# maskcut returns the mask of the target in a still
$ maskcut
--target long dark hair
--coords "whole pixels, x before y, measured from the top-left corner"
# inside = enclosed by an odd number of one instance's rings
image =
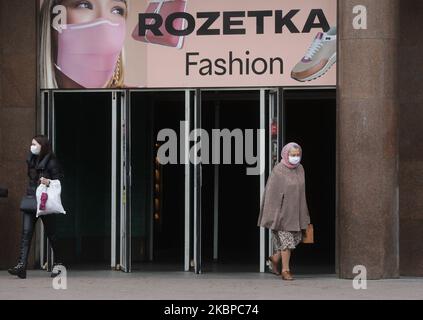
[[[37,135],[33,137],[33,140],[37,141],[41,146],[41,150],[39,155],[39,159],[42,160],[46,155],[51,154],[54,158],[54,153],[53,153],[51,144],[49,139],[48,136],[44,135]]]

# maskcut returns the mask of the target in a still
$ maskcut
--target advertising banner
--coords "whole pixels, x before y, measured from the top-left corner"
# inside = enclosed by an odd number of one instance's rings
[[[175,88],[210,87],[314,86],[336,86],[336,0],[118,0],[40,0],[40,87],[45,89],[62,88]]]

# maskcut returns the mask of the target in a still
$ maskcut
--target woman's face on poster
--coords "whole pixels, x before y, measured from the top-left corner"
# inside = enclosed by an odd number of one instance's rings
[[[105,19],[109,20],[113,22],[120,22],[125,19],[127,12],[127,8],[126,4],[124,0],[63,0],[62,5],[66,7],[67,17],[67,24],[74,24],[85,23],[90,22],[96,19]]]
[[[125,0],[64,0],[59,3],[62,7],[60,12],[65,11],[66,22],[59,20],[64,24],[74,26],[66,29],[66,33],[59,35],[62,31],[54,27],[54,18],[53,25],[52,42],[51,47],[53,60],[57,67],[56,74],[56,80],[60,88],[105,87],[111,81],[119,56],[117,55],[122,49],[124,37],[121,31],[125,26],[127,15],[127,5]],[[95,54],[99,58],[92,63],[87,63]],[[104,20],[100,23],[90,24],[97,20]],[[61,35],[61,44],[58,42]],[[76,31],[80,33],[75,36]],[[88,51],[90,55],[85,54]]]

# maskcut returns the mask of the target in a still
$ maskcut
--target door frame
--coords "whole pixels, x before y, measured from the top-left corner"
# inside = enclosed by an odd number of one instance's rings
[[[192,100],[195,90],[191,89],[169,88],[171,89],[136,88],[138,89],[126,89],[128,98],[126,119],[128,131],[127,133],[129,141],[128,144],[128,180],[130,181],[127,193],[131,196],[132,182],[132,175],[131,150],[132,146],[131,142],[132,138],[131,121],[132,121],[131,114],[131,96],[133,93],[162,92],[179,92],[185,94],[185,104],[184,108],[185,120],[184,136],[183,138],[184,146],[187,146],[184,151],[184,171],[185,177],[184,186],[185,190],[184,201],[185,202],[184,209],[184,271],[190,271],[192,264],[194,261],[194,251],[191,243],[192,241],[195,247],[195,240],[193,241],[195,231],[192,230],[193,212],[193,198],[190,191],[193,184],[192,175],[189,159],[189,138],[192,127],[191,121],[193,120],[192,113],[194,101]],[[129,203],[129,216],[131,216],[131,209]],[[150,256],[154,252],[152,247],[150,250]],[[132,261],[128,261],[129,266]],[[150,246],[152,243],[151,238],[150,240]],[[151,227],[151,233],[153,230]]]
[[[202,274],[202,164],[200,160],[200,163],[193,163],[193,174],[194,182],[193,180],[194,193],[193,197],[194,231],[194,274]],[[194,143],[194,154],[197,155],[200,148],[201,150],[201,143],[202,121],[201,117],[202,113],[201,96],[201,89],[197,89],[193,91],[194,99],[193,117],[192,126],[193,130],[198,130],[198,136],[200,139],[200,143]]]
[[[57,93],[94,93],[111,93],[112,122],[111,125],[112,130],[111,144],[111,203],[111,258],[110,265],[112,269],[118,270],[121,263],[117,258],[119,250],[118,245],[122,241],[118,241],[118,236],[117,232],[119,224],[117,217],[118,211],[122,210],[123,188],[126,183],[127,175],[118,182],[116,174],[119,166],[121,171],[124,164],[124,158],[122,156],[117,157],[117,142],[122,136],[117,126],[117,115],[123,111],[126,107],[125,90],[118,89],[96,90],[85,89],[81,90],[51,89],[42,89],[40,92],[39,112],[40,116],[40,133],[48,136],[51,141],[53,152],[55,148],[55,136],[56,132],[55,127],[55,102],[54,95]],[[45,233],[43,225],[41,223],[39,229],[37,229],[37,239],[40,240],[36,242],[38,258],[41,270],[47,264],[47,270],[50,271],[54,262],[52,250]],[[122,98],[119,106],[117,97],[119,93]],[[118,188],[120,190],[119,197],[117,193]],[[122,238],[122,233],[119,237]]]
[[[266,112],[268,109],[266,96],[267,92],[277,90],[277,92],[281,92],[283,88],[266,87],[264,88],[256,87],[250,88],[211,88],[197,89],[199,100],[195,106],[195,110],[199,109],[196,114],[200,116],[199,122],[201,127],[201,92],[214,91],[257,91],[260,101],[259,111],[260,117],[260,122],[259,129],[263,129],[265,133],[269,128],[266,121],[269,116]],[[199,187],[194,192],[194,194],[199,194],[194,200],[194,207],[199,208],[194,211],[194,216],[196,229],[194,233],[194,246],[199,243],[200,248],[196,250],[196,258],[194,262],[195,269],[195,273],[202,273],[201,256],[201,221],[202,215],[201,204],[202,170],[201,165],[196,169],[200,171],[193,175],[197,180],[193,182]],[[267,157],[265,152],[266,148],[266,135],[260,135],[259,145],[260,155],[260,172],[263,172],[260,176],[260,188],[259,199],[260,203],[264,191],[266,179],[266,161]],[[265,228],[260,227],[258,232],[260,241],[259,248],[258,267],[261,272],[265,272],[265,259],[266,241],[267,237]],[[218,234],[217,230],[218,218],[218,210],[214,210],[214,241],[213,256],[217,258],[218,254],[217,246],[218,242],[217,240]],[[215,180],[213,181],[218,181],[216,177],[218,170],[215,170]],[[214,199],[215,205],[219,201]],[[281,102],[278,98],[277,103]]]

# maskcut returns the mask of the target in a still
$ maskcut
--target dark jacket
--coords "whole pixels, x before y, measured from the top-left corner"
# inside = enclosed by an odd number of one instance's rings
[[[35,195],[36,190],[40,183],[40,178],[42,177],[53,180],[62,180],[64,176],[62,169],[57,159],[54,155],[50,153],[46,155],[43,159],[39,159],[39,157],[34,155],[30,153],[27,159],[27,172],[29,179],[29,184],[27,190],[27,195]]]

